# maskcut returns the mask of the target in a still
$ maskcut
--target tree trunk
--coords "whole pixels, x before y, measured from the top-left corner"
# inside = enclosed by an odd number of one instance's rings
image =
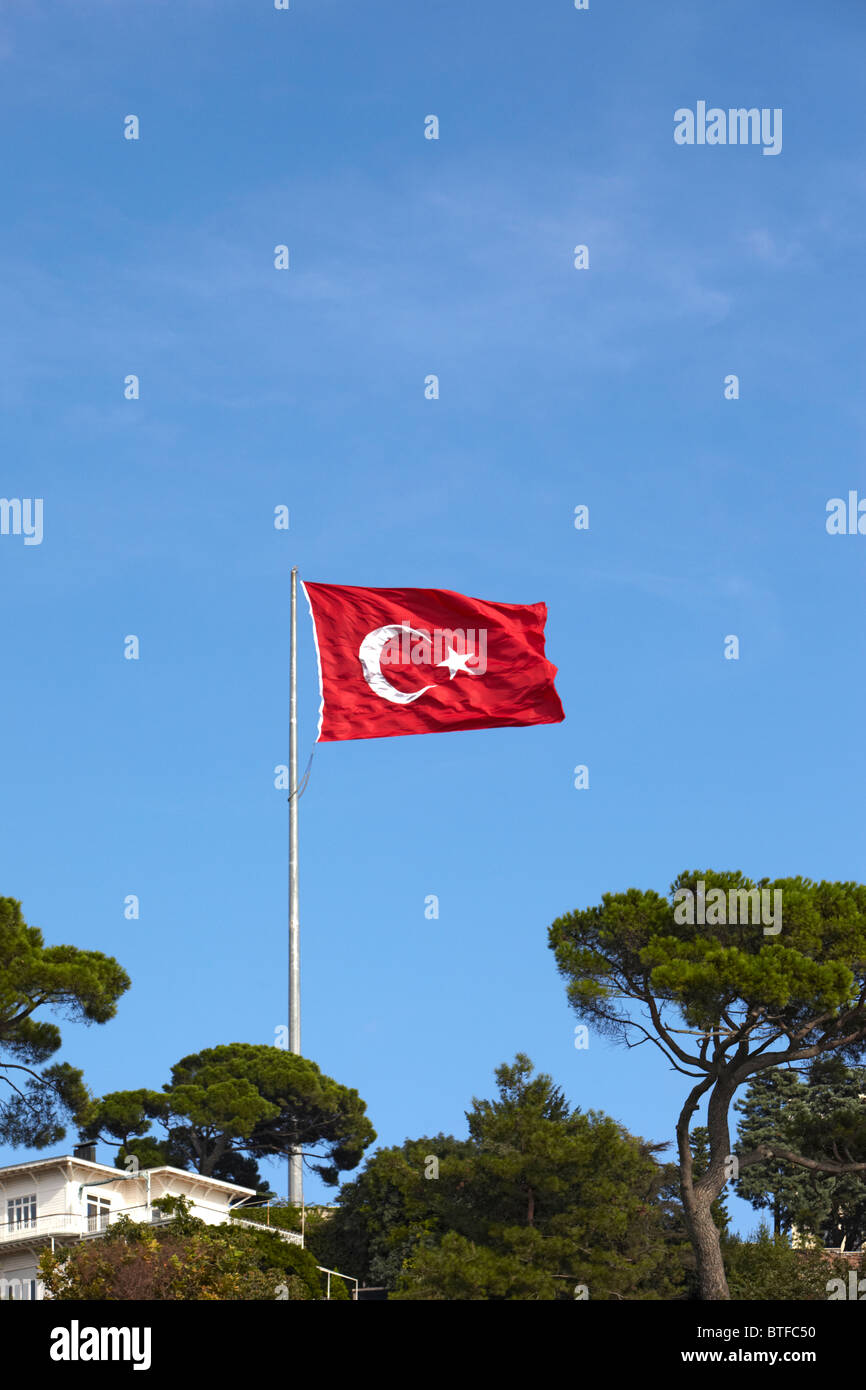
[[[708,1107],[709,1161],[707,1172],[695,1180],[689,1135],[690,1123],[701,1095],[709,1088],[704,1081],[692,1091],[681,1112],[677,1126],[677,1139],[680,1164],[681,1191],[686,1229],[695,1254],[701,1300],[722,1301],[731,1299],[720,1247],[720,1232],[713,1218],[711,1207],[723,1188],[726,1177],[725,1164],[728,1153],[729,1139],[727,1120],[728,1107],[733,1090],[716,1083]]]
[[[720,1232],[713,1218],[711,1210],[711,1200],[702,1199],[700,1194],[694,1194],[695,1198],[690,1211],[686,1205],[686,1226],[696,1256],[701,1300],[716,1301],[730,1300],[730,1295],[720,1248]]]
[[[199,1168],[200,1175],[211,1176],[217,1164],[228,1148],[229,1140],[225,1134],[219,1134],[216,1139],[212,1148],[203,1152],[201,1147],[197,1146],[200,1155]]]

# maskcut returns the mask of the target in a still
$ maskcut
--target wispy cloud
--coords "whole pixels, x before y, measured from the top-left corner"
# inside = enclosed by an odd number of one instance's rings
[[[740,238],[740,242],[752,256],[763,264],[773,268],[786,269],[802,259],[804,254],[802,244],[796,240],[782,240],[774,236],[765,228],[756,228],[746,233]]]
[[[337,178],[284,183],[231,198],[185,223],[138,224],[107,209],[95,250],[56,270],[8,257],[0,269],[12,289],[11,319],[26,330],[5,364],[12,373],[28,371],[28,353],[52,343],[51,355],[119,352],[130,346],[181,355],[192,337],[206,359],[227,362],[246,352],[287,363],[303,375],[319,348],[356,356],[360,370],[379,357],[408,354],[449,361],[531,355],[538,368],[557,372],[626,368],[656,351],[658,332],[685,319],[714,323],[729,311],[730,298],[711,256],[672,248],[647,258],[643,250],[653,230],[633,214],[639,191],[633,179],[600,179],[583,188],[580,197],[465,174],[432,192],[415,173],[385,187],[349,172]],[[291,246],[292,269],[284,274],[273,270],[273,247],[282,240]],[[580,242],[590,247],[590,271],[573,269],[573,247]]]

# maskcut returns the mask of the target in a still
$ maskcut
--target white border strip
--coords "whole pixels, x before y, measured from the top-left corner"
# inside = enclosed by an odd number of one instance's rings
[[[305,583],[301,580],[301,586],[308,604],[312,624],[318,671],[320,696],[320,702],[318,716],[317,737],[316,742],[320,741],[323,721],[324,707],[324,691],[321,658],[316,623],[309,594]]]

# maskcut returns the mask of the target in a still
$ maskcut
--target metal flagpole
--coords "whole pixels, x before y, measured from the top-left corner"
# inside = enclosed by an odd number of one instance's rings
[[[299,887],[298,870],[298,768],[297,745],[297,581],[298,569],[294,566],[291,572],[290,694],[289,803],[289,1051],[301,1056],[300,999]],[[298,1206],[303,1206],[303,1160],[300,1151],[289,1154],[289,1201]]]

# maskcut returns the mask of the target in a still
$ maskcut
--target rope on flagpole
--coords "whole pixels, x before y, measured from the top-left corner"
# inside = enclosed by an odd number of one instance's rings
[[[310,755],[305,771],[298,786],[294,791],[290,793],[287,799],[290,803],[296,796],[299,800],[306,789],[309,779],[315,750],[313,750]]]

